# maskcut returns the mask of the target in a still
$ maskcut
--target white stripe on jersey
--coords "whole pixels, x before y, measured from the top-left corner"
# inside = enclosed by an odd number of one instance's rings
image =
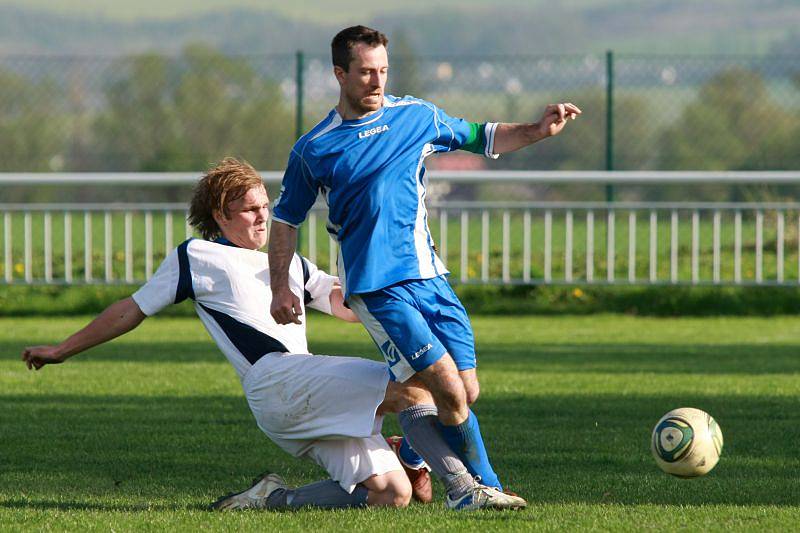
[[[303,152],[306,146],[311,142],[342,124],[342,118],[337,112],[332,118],[330,123],[317,133],[306,142],[303,147]]]
[[[342,121],[341,117],[336,113],[331,118],[330,123],[303,144],[300,154],[292,147],[291,151],[297,155],[307,170],[312,179],[316,179],[310,165],[305,161],[304,154],[306,148],[310,142],[341,125]],[[323,120],[314,127],[318,127],[325,120]],[[299,227],[294,225],[290,224],[293,227]],[[313,184],[309,184],[310,188]],[[286,223],[282,219],[281,222]],[[278,202],[281,200],[278,197]]]
[[[366,121],[362,122],[360,121],[364,119],[356,119],[359,121],[352,123],[348,124],[344,124],[344,127],[361,127],[372,123],[378,120],[383,117],[384,113],[384,109],[381,109],[380,112],[376,112],[375,116]],[[337,117],[339,117],[341,123],[342,119],[337,111]]]
[[[437,137],[441,137],[441,132],[439,126],[439,122],[445,123],[439,120],[436,108],[431,103],[415,99],[411,100],[403,99],[399,99],[392,101],[384,97],[384,106],[391,107],[397,107],[411,105],[418,105],[426,108],[430,110],[432,114],[433,123],[436,130]],[[455,136],[455,134],[448,124],[446,124],[451,133],[451,138],[449,148],[450,150],[452,147],[452,142]]]
[[[425,198],[426,190],[420,175],[425,157],[435,152],[434,147],[430,144],[425,144],[420,155],[415,176],[418,200],[414,232],[414,238],[417,260],[421,278],[426,279],[440,275],[447,271],[432,249],[432,239],[427,223],[427,212],[425,204]]]
[[[326,222],[326,229],[331,236],[338,242],[338,233],[341,229],[341,225],[338,225],[332,222],[329,216]],[[331,188],[323,185],[321,188],[323,197],[325,201],[326,205],[329,205],[329,196]]]
[[[337,273],[340,281],[341,289],[343,294],[347,294],[346,289],[346,269],[344,259],[342,253],[341,247],[339,246],[337,257]]]
[[[484,155],[488,158],[494,159],[498,158],[500,154],[494,152],[495,137],[498,124],[496,123],[486,123],[485,127],[486,143]]]

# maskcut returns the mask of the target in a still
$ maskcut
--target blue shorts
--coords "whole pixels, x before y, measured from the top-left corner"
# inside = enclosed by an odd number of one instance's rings
[[[425,369],[437,361],[446,353],[450,354],[459,370],[476,368],[476,362],[473,332],[466,311],[444,276],[434,278],[401,282],[374,292],[350,295],[347,302],[363,323],[386,360],[393,380],[403,382],[407,380],[417,372]]]

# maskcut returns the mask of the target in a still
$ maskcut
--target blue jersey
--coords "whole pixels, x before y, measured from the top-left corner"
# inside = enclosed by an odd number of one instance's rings
[[[427,214],[424,202],[426,185],[424,159],[434,153],[462,149],[483,153],[488,157],[497,157],[493,152],[495,123],[477,124],[449,116],[429,102],[411,97],[398,98],[386,95],[381,109],[359,120],[343,120],[335,109],[327,117],[299,140],[293,148],[283,180],[281,193],[274,208],[273,219],[296,227],[302,223],[320,192],[329,206],[328,230],[340,244],[339,269],[346,295],[374,291],[405,280],[429,279],[448,272],[435,252],[427,221]]]

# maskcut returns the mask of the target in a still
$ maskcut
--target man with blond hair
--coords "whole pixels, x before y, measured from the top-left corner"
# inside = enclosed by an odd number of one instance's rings
[[[26,347],[21,355],[29,370],[64,362],[67,358],[124,334],[169,305],[192,298],[198,316],[239,377],[250,408],[260,429],[276,444],[291,455],[311,459],[328,471],[330,479],[291,490],[277,474],[263,475],[247,490],[221,498],[211,506],[215,509],[322,507],[342,508],[368,505],[402,507],[408,505],[413,489],[395,453],[380,434],[383,415],[431,400],[425,391],[391,383],[384,364],[360,358],[311,355],[307,346],[305,322],[279,326],[269,314],[271,295],[267,255],[259,250],[267,243],[268,199],[261,177],[250,165],[228,157],[201,178],[191,200],[189,221],[204,238],[187,240],[169,253],[153,277],[131,296],[111,305],[85,327],[57,345]],[[350,322],[358,319],[345,305],[337,279],[327,274],[297,254],[288,269],[291,289],[306,305]],[[503,506],[475,485],[478,508]]]

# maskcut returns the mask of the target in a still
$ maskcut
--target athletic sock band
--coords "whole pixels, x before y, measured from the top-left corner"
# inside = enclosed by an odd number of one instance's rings
[[[335,481],[329,479],[300,487],[296,489],[277,489],[267,497],[267,508],[296,508],[306,506],[328,509],[362,507],[367,505],[368,489],[360,484],[356,486],[352,493],[348,493]]]
[[[437,410],[434,405],[418,405],[407,408],[398,415],[398,419],[406,437],[411,445],[427,463],[435,475],[440,478],[445,485],[447,491],[451,498],[458,498],[470,491],[474,486],[474,480],[463,463],[444,440],[438,427]]]
[[[448,426],[439,424],[443,438],[456,453],[473,476],[480,477],[482,484],[502,490],[499,479],[491,465],[485,447],[476,415],[469,409],[469,416],[463,423],[455,426]]]

